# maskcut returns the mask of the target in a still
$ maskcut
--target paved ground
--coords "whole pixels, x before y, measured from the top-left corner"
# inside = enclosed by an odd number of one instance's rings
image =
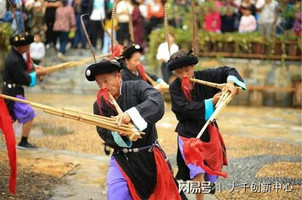
[[[273,108],[263,107],[259,108],[230,106],[222,114],[218,122],[227,146],[229,166],[223,169],[229,173],[229,178],[219,180],[216,195],[207,195],[206,199],[301,199],[301,193],[302,178],[301,161],[301,110],[286,108]],[[49,174],[64,182],[59,184],[55,181],[49,190],[45,189],[45,198],[36,199],[60,199],[64,200],[79,199],[106,199],[105,184],[109,158],[103,154],[101,142],[96,133],[94,127],[77,122],[49,115],[37,110],[38,115],[34,123],[31,141],[41,147],[38,151],[18,151],[18,163],[24,165],[18,170],[32,170],[32,173]],[[95,98],[95,96],[41,94],[28,93],[27,98],[33,101],[57,107],[65,106],[84,111],[91,112],[91,105]],[[173,131],[177,122],[170,108],[167,103],[165,116],[157,125],[159,132],[159,141],[168,155],[176,171],[175,157],[176,147],[176,135]],[[6,152],[2,135],[0,135],[0,153],[1,159],[0,164],[8,164],[5,156]],[[10,198],[19,199],[33,199],[22,195],[22,185],[18,185],[18,196]],[[4,184],[0,190],[3,198],[7,197]],[[20,126],[15,124],[17,139],[19,141]],[[24,177],[18,176],[19,183]],[[31,181],[35,184],[35,175]],[[194,199],[194,195],[190,195],[189,199]],[[41,186],[48,181],[39,183]]]

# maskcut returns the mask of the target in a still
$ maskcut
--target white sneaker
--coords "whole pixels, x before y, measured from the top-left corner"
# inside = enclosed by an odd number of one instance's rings
[[[57,57],[63,61],[66,61],[67,57],[66,59],[65,55],[60,52],[57,54]]]

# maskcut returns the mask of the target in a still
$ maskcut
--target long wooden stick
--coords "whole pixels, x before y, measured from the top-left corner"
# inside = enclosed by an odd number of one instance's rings
[[[168,2],[166,2],[164,6],[164,23],[165,37],[167,44],[169,56],[171,56],[170,48],[169,35],[168,19]]]
[[[111,33],[110,35],[111,43],[111,51],[113,54],[113,50],[114,44],[113,46],[114,42],[114,36],[113,38],[114,32],[114,23],[116,11],[117,3],[118,5],[119,0],[115,0],[113,3],[112,13],[111,14],[111,31],[110,29]]]
[[[222,89],[225,85],[227,83],[220,83],[222,84],[210,82],[198,79],[192,78],[190,78],[190,81],[203,85],[206,85],[207,86],[216,88],[222,90]],[[239,90],[243,90],[241,87],[237,86],[236,86]]]
[[[218,116],[221,112],[224,107],[229,103],[231,99],[231,95],[229,95],[226,99],[219,104],[219,105],[215,110],[211,116],[207,121],[201,130],[198,134],[196,138],[200,138],[203,134],[205,130],[211,122],[212,122],[217,119]]]
[[[16,98],[11,96],[0,94],[0,97],[10,100],[15,101],[22,103],[28,104],[36,108],[42,109],[44,112],[55,115],[75,120],[83,122],[89,124],[97,126],[110,130],[120,132],[131,132],[133,128],[126,124],[122,124],[120,127],[116,125],[115,120],[110,119],[112,118],[107,117],[99,118],[101,117],[97,115],[93,116],[86,115],[81,115],[81,113],[77,111],[71,111],[70,113],[70,110],[64,108],[60,109],[45,105],[25,100]]]
[[[77,61],[71,61],[67,62],[52,66],[45,68],[46,74],[48,74],[58,71],[73,67],[84,64],[93,60],[95,59],[93,57],[89,57],[89,58],[82,59]],[[106,54],[104,54],[96,56],[95,58],[101,58],[108,57],[112,54],[110,53]]]
[[[140,133],[134,125],[134,124],[130,122],[131,123],[128,123],[132,130],[131,133],[133,134],[129,135],[129,139],[132,141],[136,141],[138,139],[142,138],[142,137]],[[116,101],[110,92],[107,93],[109,93],[109,97],[112,102],[118,113],[119,114],[123,113],[123,112],[120,107],[117,103]]]
[[[190,81],[200,84],[205,85],[207,86],[216,88],[222,90],[222,89],[225,85],[225,83],[220,84],[206,81],[193,78],[190,78]]]
[[[150,82],[153,87],[158,85],[158,83],[151,78],[147,73],[145,73],[148,81]]]

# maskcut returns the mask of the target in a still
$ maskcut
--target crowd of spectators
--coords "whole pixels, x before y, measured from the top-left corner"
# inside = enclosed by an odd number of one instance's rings
[[[70,43],[72,48],[87,48],[85,36],[81,27],[80,16],[87,13],[83,18],[92,42],[93,48],[100,49],[104,54],[109,51],[110,41],[105,31],[111,30],[111,14],[114,0],[0,0],[0,22],[9,22],[15,32],[25,29],[33,35],[37,35],[36,37],[39,43],[44,43],[46,48],[59,46],[58,51],[58,57],[64,59],[67,44]],[[287,30],[292,30],[297,36],[301,36],[302,23],[301,6],[300,0],[201,0],[196,0],[196,5],[198,13],[197,17],[200,29],[211,32],[219,33],[232,32],[239,32],[244,33],[258,31],[265,37],[269,37],[273,35],[281,35]],[[148,36],[152,30],[163,26],[164,18],[164,0],[122,0],[117,4],[116,11],[116,18],[114,24],[114,36],[120,44],[126,45],[131,42],[129,31],[129,21],[132,20],[134,32],[134,41],[144,47],[148,41]],[[185,13],[190,13],[190,0],[168,0],[169,4],[169,11],[168,16],[170,25],[176,28],[186,28],[184,17]],[[42,48],[40,44],[38,48]]]

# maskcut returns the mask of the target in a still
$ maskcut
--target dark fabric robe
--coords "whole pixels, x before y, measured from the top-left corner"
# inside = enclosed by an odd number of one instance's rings
[[[170,84],[169,90],[171,95],[172,105],[172,110],[175,114],[178,121],[178,123],[175,131],[181,136],[189,138],[196,137],[206,122],[205,115],[205,104],[204,100],[212,98],[216,93],[220,92],[220,90],[215,88],[195,83],[192,92],[191,90],[193,102],[189,102],[186,98],[184,94],[181,89],[181,82],[179,78],[178,78]],[[228,75],[233,75],[240,81],[244,82],[236,70],[236,69],[225,66],[214,69],[210,69],[199,71],[194,71],[194,78],[206,81],[218,83],[226,83]],[[190,179],[188,173],[189,171],[184,162],[178,150],[177,159],[177,163],[179,167],[177,178],[186,180]],[[204,142],[209,142],[209,134],[207,128],[200,139]]]
[[[12,47],[12,48],[5,62],[5,65],[3,73],[3,81],[7,84],[16,84],[19,86],[10,88],[6,85],[3,85],[3,89],[2,92],[3,94],[15,97],[15,96],[20,95],[24,96],[24,88],[21,86],[29,86],[31,82],[31,78],[28,72],[27,71],[27,66],[26,62],[23,57],[17,50]],[[13,109],[14,101],[5,100],[5,102],[13,119],[14,119],[14,114]]]
[[[136,80],[142,80],[142,78],[140,74],[139,73],[138,71],[138,75],[133,74],[126,66],[125,64],[125,68],[121,71],[123,81]],[[155,82],[158,78],[156,75],[150,74],[146,72]],[[150,85],[152,84],[148,81],[148,82]]]
[[[142,131],[146,133],[141,138],[134,142],[131,148],[134,148],[146,146],[153,144],[157,138],[157,133],[155,125],[156,122],[161,119],[164,113],[164,100],[160,93],[145,82],[141,80],[136,81],[122,81],[121,95],[116,101],[124,112],[132,107],[136,108],[142,117],[148,124],[147,128]],[[118,163],[124,171],[130,178],[134,185],[138,193],[142,199],[147,199],[152,193],[156,183],[156,166],[153,152],[144,151],[137,153],[125,153],[116,151],[121,149],[115,142],[112,136],[111,131],[97,126],[97,131],[100,136],[105,142],[106,144],[115,149],[114,156]],[[110,108],[102,101],[102,112],[104,116],[113,116],[117,115],[116,111]],[[96,101],[94,104],[94,113],[99,115],[100,113]]]

